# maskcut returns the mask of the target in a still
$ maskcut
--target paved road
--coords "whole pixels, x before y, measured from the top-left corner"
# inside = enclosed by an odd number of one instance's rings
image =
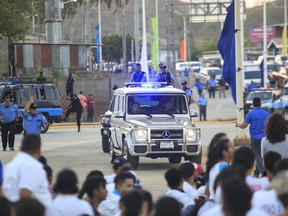
[[[101,170],[104,174],[109,174],[113,171],[109,162],[109,155],[102,152],[101,145],[101,137],[99,128],[96,126],[84,126],[79,134],[76,131],[76,126],[71,126],[69,127],[56,127],[50,129],[46,134],[42,135],[43,145],[43,154],[53,169],[55,176],[62,168],[70,168],[76,171],[79,178],[81,185],[87,173],[92,170],[95,169]],[[163,176],[166,170],[173,167],[178,167],[178,165],[172,165],[168,163],[168,159],[156,159],[156,160],[141,157],[139,169],[137,171],[137,175],[141,182],[144,188],[152,192],[154,199],[156,199],[163,194],[164,194],[167,189],[166,183]],[[198,124],[202,131],[202,142],[205,150],[214,133],[225,131],[231,138],[235,137],[236,130],[233,123],[224,123],[207,122]],[[8,151],[6,152],[0,152],[0,158],[4,164],[11,160],[19,148],[22,135],[17,135],[16,137],[15,152]]]

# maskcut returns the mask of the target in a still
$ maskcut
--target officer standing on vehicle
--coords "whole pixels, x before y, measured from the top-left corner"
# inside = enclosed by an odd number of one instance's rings
[[[188,102],[188,104],[189,106],[192,102],[192,93],[193,93],[191,89],[187,86],[187,81],[183,80],[185,81],[182,81],[182,84],[183,88],[182,89],[186,94]]]
[[[146,82],[147,80],[146,73],[140,69],[142,69],[142,68],[140,63],[137,63],[136,66],[135,72],[133,73],[131,78],[131,82]]]
[[[76,119],[78,128],[78,132],[80,132],[81,121],[81,117],[83,110],[83,108],[79,99],[77,95],[73,94],[69,95],[71,96],[67,96],[65,97],[71,101],[71,104],[66,108],[67,110],[65,117],[64,120],[63,118],[64,123],[69,116],[71,112],[76,112]]]
[[[167,82],[167,85],[173,85],[175,81],[174,78],[173,74],[169,72],[166,71],[167,67],[166,65],[160,65],[161,72],[157,74],[155,78],[156,80],[156,82]]]
[[[41,132],[41,128],[42,126],[45,130],[48,125],[48,122],[42,113],[38,113],[37,110],[36,105],[35,105],[33,96],[31,96],[23,111],[23,127],[25,131],[24,132],[24,136],[28,134],[29,135],[31,134],[40,136]]]
[[[7,142],[8,134],[9,132],[9,139],[8,141],[10,150],[14,152],[15,129],[16,131],[15,124],[18,120],[18,107],[14,104],[11,103],[10,97],[6,97],[5,96],[4,101],[0,106],[0,119],[1,125],[2,143],[3,151],[6,151],[7,146]]]

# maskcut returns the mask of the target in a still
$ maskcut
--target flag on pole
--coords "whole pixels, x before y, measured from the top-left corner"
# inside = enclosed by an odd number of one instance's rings
[[[227,13],[222,31],[218,43],[218,49],[221,55],[224,62],[222,69],[222,74],[225,81],[230,85],[233,98],[233,99],[236,105],[236,71],[235,40],[235,32],[236,34],[234,19],[235,21],[234,12],[234,0],[231,3],[227,10]]]
[[[156,17],[153,17],[151,20],[151,24],[153,36],[152,53],[152,63],[155,69],[156,67],[157,69],[157,61],[158,63],[157,54],[157,44],[158,40],[157,29],[157,22]]]
[[[142,67],[142,71],[146,72],[147,80],[148,82],[149,80],[149,71],[148,67],[147,52],[147,46],[146,39],[144,36],[142,44],[141,56],[140,63]]]
[[[98,32],[98,33],[95,38],[95,44],[100,44],[99,28],[100,26],[98,25],[100,24],[96,25],[95,30],[96,28],[96,32]],[[96,50],[96,55],[97,63],[100,64],[101,63],[100,60],[100,47],[97,47]]]
[[[282,32],[282,56],[286,56],[287,54],[287,28],[285,25]]]
[[[186,60],[185,59],[185,40],[183,39],[181,43],[180,50],[179,51],[180,55],[180,59]]]

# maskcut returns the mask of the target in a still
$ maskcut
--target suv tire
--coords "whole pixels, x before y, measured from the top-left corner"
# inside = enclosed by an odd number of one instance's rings
[[[201,164],[202,160],[202,148],[201,151],[199,155],[197,156],[188,156],[184,157],[185,161],[190,161],[194,163]]]
[[[109,155],[111,164],[113,164],[115,159],[117,158],[117,156],[114,150],[114,146],[113,141],[110,137],[109,142],[109,152],[110,154]]]
[[[124,138],[123,142],[123,146],[122,153],[123,158],[125,158],[130,164],[134,169],[135,170],[137,170],[139,165],[139,157],[137,156],[131,156],[128,150],[128,146],[126,141]]]
[[[102,136],[102,149],[104,153],[109,153],[109,152],[110,148],[109,150],[110,143],[109,142],[109,138]]]
[[[168,160],[170,164],[179,164],[181,161],[182,157],[180,156],[174,156],[172,157],[168,157]]]

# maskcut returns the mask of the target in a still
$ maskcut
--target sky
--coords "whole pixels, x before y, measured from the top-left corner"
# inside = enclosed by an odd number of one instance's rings
[[[263,0],[247,0],[245,1],[246,3],[246,7],[249,8],[261,5],[263,4]],[[190,2],[190,0],[180,0],[183,2]],[[273,1],[275,0],[266,0],[266,2]]]

